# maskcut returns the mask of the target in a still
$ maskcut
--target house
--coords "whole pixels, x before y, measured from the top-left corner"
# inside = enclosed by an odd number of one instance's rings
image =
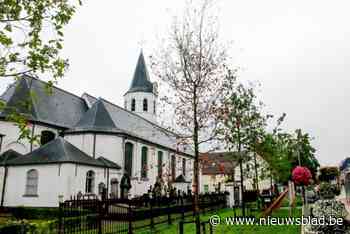
[[[214,192],[217,190],[230,192],[230,204],[241,202],[241,195],[240,180],[241,182],[238,154],[234,152],[213,152],[211,153],[203,153],[200,157],[201,170],[200,183],[200,193]],[[256,189],[255,176],[257,171],[258,175],[258,187],[259,191],[271,188],[271,179],[265,176],[267,163],[263,158],[258,155],[256,155],[256,165],[254,156],[243,152],[243,161],[242,165],[244,173],[244,190],[252,190]],[[257,166],[255,171],[255,165]]]
[[[124,107],[119,106],[100,97],[98,98],[85,93],[80,97],[54,86],[47,92],[47,83],[29,76],[25,76],[13,83],[0,98],[6,103],[6,109],[0,113],[0,176],[1,206],[22,206],[53,207],[58,206],[59,202],[77,194],[86,195],[100,196],[105,189],[110,196],[119,197],[133,197],[143,195],[160,177],[165,183],[169,182],[178,189],[187,191],[192,182],[193,154],[188,147],[179,147],[177,143],[178,136],[157,124],[157,95],[156,84],[151,82],[142,52],[140,53],[130,88],[124,95]],[[10,119],[12,111],[16,111],[27,117],[27,126],[31,131],[32,137],[39,136],[38,142],[23,139],[19,140],[20,132],[18,128]]]

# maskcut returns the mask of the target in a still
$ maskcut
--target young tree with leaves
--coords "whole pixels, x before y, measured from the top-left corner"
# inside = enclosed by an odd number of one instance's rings
[[[160,80],[162,88],[166,90],[162,99],[174,112],[173,122],[169,124],[173,130],[179,133],[179,141],[192,145],[194,153],[193,177],[194,209],[196,225],[196,233],[200,233],[200,225],[198,201],[199,185],[199,151],[202,144],[212,141],[215,137],[215,133],[216,123],[213,117],[216,110],[216,104],[222,92],[223,87],[222,83],[225,73],[225,68],[224,64],[227,59],[226,48],[220,43],[217,26],[217,19],[211,11],[212,1],[205,0],[199,5],[188,1],[184,14],[182,18],[176,17],[173,23],[168,36],[159,49],[151,58],[153,71]]]
[[[50,87],[59,78],[63,77],[65,71],[68,65],[68,61],[60,57],[60,52],[63,46],[63,27],[69,23],[75,11],[76,7],[72,2],[65,0],[2,0],[0,6],[0,78],[9,77],[18,79],[25,75],[29,74],[33,76],[43,75],[44,74],[51,78],[48,83]],[[15,111],[13,111],[11,120],[15,122],[19,127],[23,138],[30,138],[31,134],[26,127],[26,118]],[[2,108],[5,108],[4,103],[1,104]]]
[[[239,156],[240,182],[242,197],[242,201],[241,203],[243,215],[245,215],[245,204],[243,195],[244,193],[244,178],[243,161],[249,161],[248,154],[242,152],[256,152],[256,145],[263,134],[266,125],[266,121],[269,116],[264,116],[261,112],[262,103],[257,101],[257,98],[254,92],[254,87],[252,86],[247,87],[242,84],[237,82],[236,77],[236,72],[228,69],[224,84],[225,88],[225,92],[223,94],[222,105],[217,113],[220,123],[218,131],[225,143],[226,147],[229,151],[236,151]],[[255,173],[257,169],[255,165]]]

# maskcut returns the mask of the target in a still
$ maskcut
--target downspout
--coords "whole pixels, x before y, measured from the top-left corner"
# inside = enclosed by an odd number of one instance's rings
[[[108,198],[109,190],[109,168],[107,168],[107,187],[106,185],[107,190],[107,194],[106,194]]]
[[[93,138],[93,158],[95,159],[96,145],[96,133],[94,133]]]
[[[3,140],[4,135],[1,135],[0,140],[0,152],[2,152],[2,148]]]
[[[30,151],[31,153],[33,149],[33,145],[34,133],[35,129],[35,125],[33,122],[32,127],[31,134],[30,147]]]
[[[2,190],[1,203],[1,207],[3,207],[4,203],[5,190],[6,186],[7,177],[8,173],[8,169],[7,165],[3,166],[5,167],[4,172],[4,178]]]

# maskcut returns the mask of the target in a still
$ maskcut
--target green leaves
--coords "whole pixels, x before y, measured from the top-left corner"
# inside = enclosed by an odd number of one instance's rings
[[[52,79],[51,84],[61,77],[63,77],[65,72],[68,67],[68,60],[60,57],[60,52],[63,47],[63,29],[70,21],[76,9],[73,1],[31,0],[2,0],[0,6],[0,77],[12,77],[17,79],[23,75],[28,74],[39,76],[44,73]],[[23,108],[22,103],[18,103],[18,108],[12,111],[9,118],[16,123],[20,130],[21,134],[20,138],[26,138],[33,140],[26,122],[26,117],[17,110]],[[1,111],[6,107],[2,106]],[[81,1],[75,2],[81,4]]]

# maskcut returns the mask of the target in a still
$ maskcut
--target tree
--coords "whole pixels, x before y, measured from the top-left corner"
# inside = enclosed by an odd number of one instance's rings
[[[244,193],[244,180],[243,161],[249,161],[249,158],[242,158],[244,157],[248,157],[248,154],[242,152],[256,152],[256,145],[265,131],[266,121],[270,116],[269,115],[265,116],[261,114],[261,110],[262,102],[257,102],[257,98],[254,92],[254,87],[251,86],[247,87],[237,82],[235,71],[228,69],[224,84],[225,88],[225,93],[223,94],[222,105],[218,114],[218,119],[221,123],[219,126],[218,131],[225,143],[226,147],[229,151],[235,150],[239,156],[240,178],[240,186],[243,195]],[[243,215],[245,215],[245,207],[244,196],[241,201]],[[257,165],[255,162],[255,173],[256,171],[255,179],[257,180],[258,177],[257,172]]]
[[[36,76],[41,74],[50,77],[48,88],[59,78],[63,76],[68,65],[68,61],[60,57],[59,53],[63,46],[63,28],[71,19],[76,7],[67,0],[62,0],[58,1],[52,0],[2,0],[0,7],[0,77],[11,77],[17,79],[26,74],[31,74]],[[30,138],[30,131],[26,127],[26,122],[25,117],[13,110],[12,119],[20,128],[22,137]],[[2,108],[5,108],[2,102]]]
[[[200,225],[198,201],[199,183],[199,153],[200,147],[203,143],[207,143],[215,139],[215,133],[216,123],[213,117],[216,110],[216,105],[222,92],[223,87],[222,82],[224,76],[225,64],[227,57],[226,49],[219,41],[219,37],[217,27],[217,19],[213,16],[211,0],[204,0],[200,6],[188,3],[182,18],[176,17],[173,23],[168,36],[160,46],[160,49],[151,57],[152,65],[152,70],[159,79],[166,94],[161,98],[173,111],[174,115],[173,122],[170,126],[179,133],[179,141],[184,142],[191,145],[194,152],[193,190],[194,194],[194,209],[196,224],[196,233],[200,233]]]

